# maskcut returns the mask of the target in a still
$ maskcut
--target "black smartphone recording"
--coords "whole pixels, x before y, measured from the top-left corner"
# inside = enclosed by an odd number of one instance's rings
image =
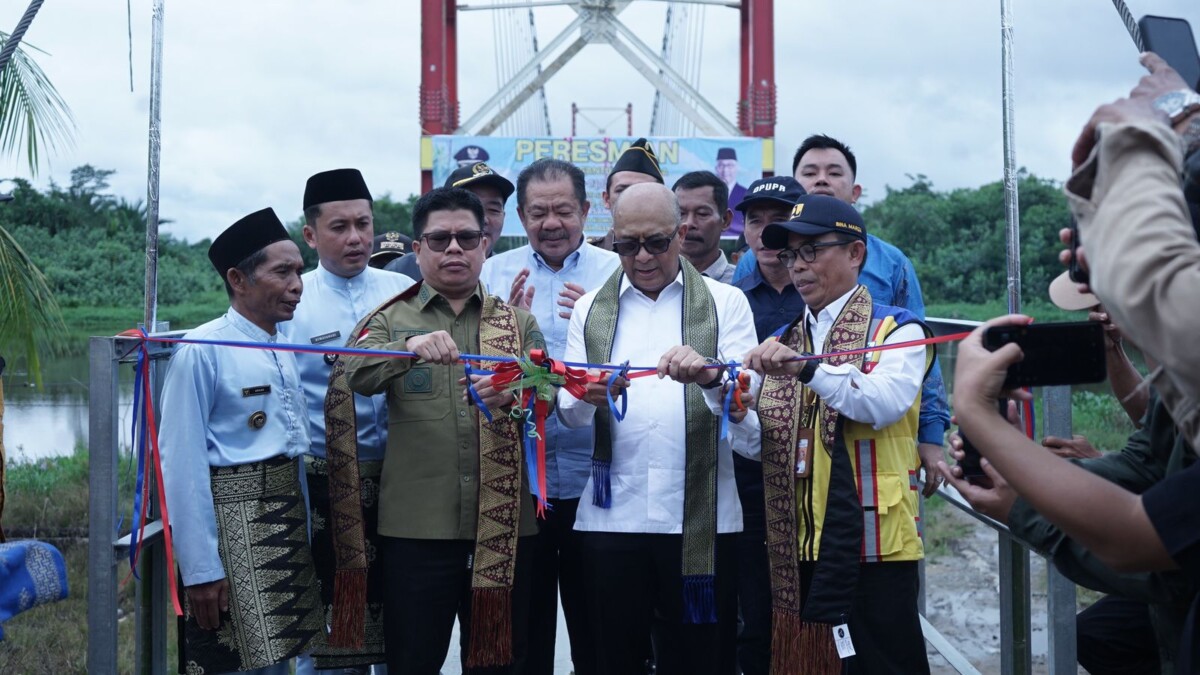
[[[1185,19],[1148,15],[1139,20],[1138,24],[1145,48],[1157,54],[1178,73],[1191,88],[1196,89],[1200,83],[1200,57],[1190,25]]]
[[[1022,350],[1024,358],[1009,367],[1004,388],[1071,385],[1102,382],[1107,377],[1103,326],[1097,322],[1086,321],[1019,325],[993,326],[985,332],[983,342],[986,349],[994,351],[1007,344],[1015,342]]]
[[[1081,245],[1078,225],[1076,220],[1072,214],[1070,224],[1071,239],[1070,248],[1070,255],[1068,269],[1068,274],[1071,281],[1085,284],[1090,283],[1088,272],[1079,264],[1078,255]]]

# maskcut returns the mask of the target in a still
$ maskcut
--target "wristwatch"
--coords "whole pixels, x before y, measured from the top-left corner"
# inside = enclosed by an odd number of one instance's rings
[[[1154,99],[1152,106],[1169,117],[1171,125],[1175,125],[1188,116],[1200,110],[1200,93],[1189,89],[1179,89],[1161,95]]]
[[[710,383],[706,384],[697,383],[701,388],[708,389],[713,389],[722,385],[726,369],[726,365],[722,364],[722,362],[712,357],[705,358],[705,364],[708,366],[712,366],[721,365],[721,368],[716,369],[717,375]]]
[[[804,364],[797,378],[803,383],[806,384],[810,383],[817,369],[817,359],[809,359],[803,362]],[[811,357],[814,355],[809,352],[803,352],[802,356],[807,357]]]

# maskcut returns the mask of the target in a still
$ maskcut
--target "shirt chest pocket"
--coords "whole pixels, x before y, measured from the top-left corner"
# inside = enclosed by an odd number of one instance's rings
[[[389,418],[390,423],[438,420],[444,418],[449,412],[449,401],[444,399],[445,383],[448,367],[430,364],[415,365],[392,384],[390,397]]]

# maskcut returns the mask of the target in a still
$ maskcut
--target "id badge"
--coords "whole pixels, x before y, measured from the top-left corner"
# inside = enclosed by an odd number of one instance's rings
[[[814,430],[811,428],[803,428],[798,431],[794,458],[795,476],[797,479],[802,478],[808,478],[811,474],[814,443]]]

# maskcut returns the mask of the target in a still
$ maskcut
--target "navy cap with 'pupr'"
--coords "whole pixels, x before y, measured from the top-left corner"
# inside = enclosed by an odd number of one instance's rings
[[[798,199],[806,194],[804,188],[793,178],[789,176],[773,176],[754,181],[746,188],[746,192],[739,203],[732,208],[745,214],[751,206],[760,205],[765,201],[781,203],[790,207],[794,205]]]

